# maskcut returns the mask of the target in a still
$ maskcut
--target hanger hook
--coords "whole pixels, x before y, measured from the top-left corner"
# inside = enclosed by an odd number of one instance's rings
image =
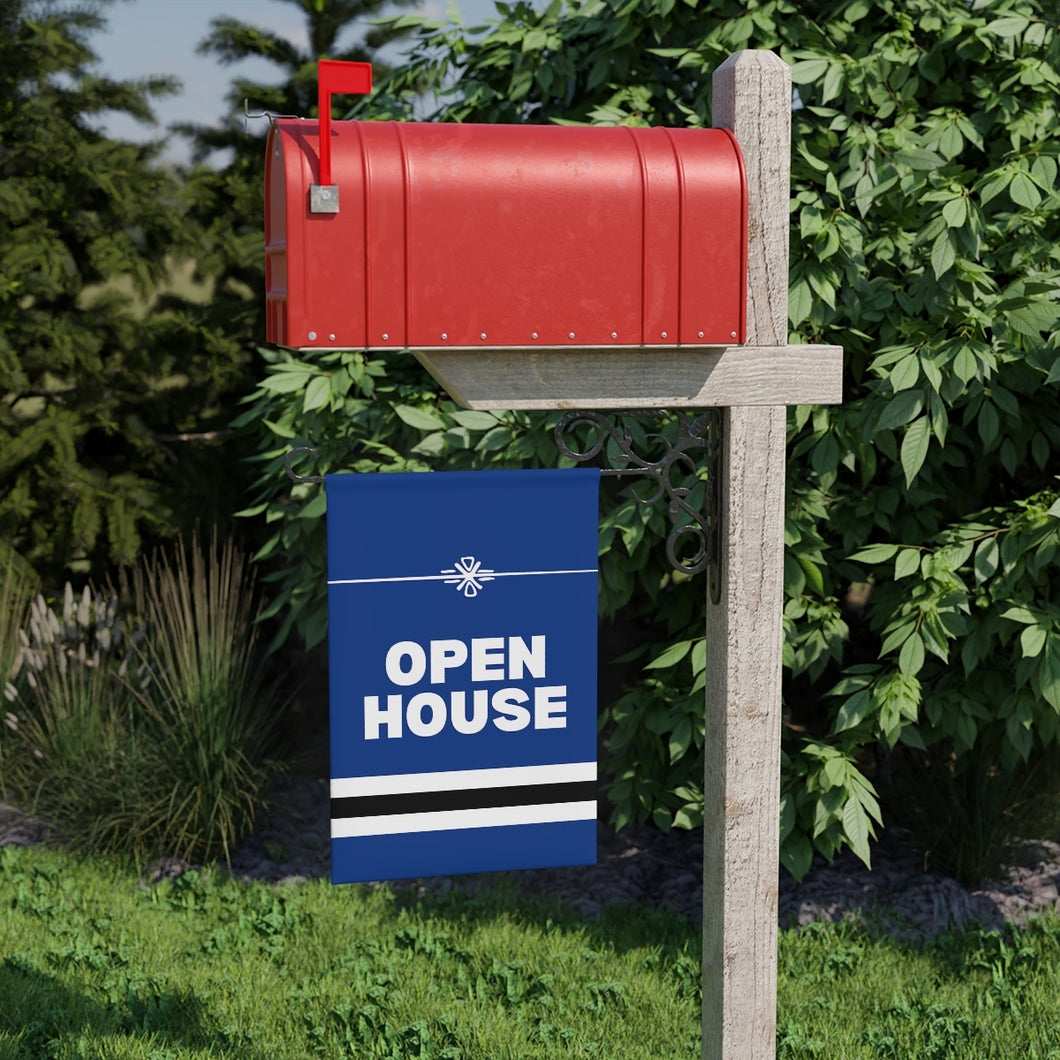
[[[284,469],[289,478],[296,484],[315,483],[321,483],[325,482],[325,476],[302,476],[295,473],[292,469],[291,464],[293,458],[302,454],[311,454],[314,458],[318,458],[317,452],[313,449],[309,447],[299,447],[291,449],[286,455],[284,462]]]

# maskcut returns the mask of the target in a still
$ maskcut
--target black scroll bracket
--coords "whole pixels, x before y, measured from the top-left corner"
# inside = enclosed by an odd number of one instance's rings
[[[601,474],[608,476],[639,475],[653,479],[655,487],[650,496],[643,496],[634,490],[634,498],[642,505],[654,504],[665,496],[669,502],[669,517],[673,527],[667,539],[667,555],[673,569],[690,576],[707,571],[709,598],[716,604],[720,602],[720,464],[722,416],[720,409],[709,409],[691,418],[677,411],[678,435],[674,443],[660,433],[647,434],[647,440],[662,443],[664,454],[655,460],[635,453],[632,430],[597,412],[577,410],[566,413],[555,426],[555,443],[562,454],[578,462],[588,461],[603,453],[610,463],[624,465],[602,469]],[[706,454],[702,464],[707,471],[704,510],[700,511],[688,503],[700,465],[692,454],[701,450]],[[577,448],[565,436],[586,425],[593,432],[587,448]],[[690,536],[696,550],[690,558],[678,558],[678,544],[687,545]],[[634,414],[663,420],[673,414],[660,410],[638,411]],[[674,480],[675,471],[680,474],[689,485]]]

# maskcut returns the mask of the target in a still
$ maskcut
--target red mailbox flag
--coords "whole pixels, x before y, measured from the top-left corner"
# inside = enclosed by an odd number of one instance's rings
[[[331,96],[338,93],[367,94],[372,90],[372,72],[370,63],[318,60],[318,103],[320,130],[320,153],[319,184],[323,187],[332,185],[331,166]]]

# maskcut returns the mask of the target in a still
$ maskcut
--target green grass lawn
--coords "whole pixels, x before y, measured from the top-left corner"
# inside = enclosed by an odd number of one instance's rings
[[[610,911],[600,923],[582,923],[561,909],[519,899],[500,877],[472,896],[455,893],[427,898],[317,882],[278,887],[195,873],[150,889],[117,863],[36,848],[0,850],[0,1059],[411,1057],[422,1058],[695,1057],[699,1055],[699,932],[679,918],[644,910]],[[1060,1058],[1060,921],[1051,918],[1011,937],[975,931],[919,947],[896,944],[854,927],[813,928],[781,936],[778,1057]]]

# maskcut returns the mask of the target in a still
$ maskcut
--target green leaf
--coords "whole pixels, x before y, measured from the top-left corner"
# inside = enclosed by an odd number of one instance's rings
[[[966,346],[962,346],[957,353],[953,363],[954,371],[959,379],[966,384],[977,377],[979,369],[979,362],[972,350]]]
[[[812,843],[803,832],[794,833],[781,845],[780,860],[784,867],[792,876],[796,882],[801,881],[809,871],[812,866],[814,852]]]
[[[956,259],[956,249],[954,240],[949,230],[944,230],[936,239],[933,245],[931,253],[931,265],[936,277],[941,278],[953,266]]]
[[[1011,198],[1015,204],[1030,209],[1036,208],[1041,203],[1041,194],[1029,175],[1019,170],[1013,177],[1008,189]]]
[[[930,424],[927,417],[921,417],[913,422],[907,429],[902,443],[900,459],[905,475],[906,489],[912,485],[924,464],[930,445]]]
[[[824,596],[824,585],[822,572],[817,563],[809,556],[802,553],[797,553],[795,558],[805,576],[807,585],[812,592],[819,596]]]
[[[322,407],[329,403],[331,392],[330,378],[318,375],[313,377],[305,391],[303,402],[303,412],[309,412]]]
[[[292,372],[272,373],[259,383],[262,389],[275,394],[291,393],[302,390],[306,385],[312,370],[308,368],[304,372],[298,373]]]
[[[948,226],[952,228],[962,228],[967,221],[967,200],[963,195],[945,202],[942,211],[943,216]]]
[[[1018,36],[1026,30],[1030,23],[1028,19],[1020,16],[1010,16],[996,19],[986,25],[985,30],[1002,38],[1010,38]]]
[[[789,288],[789,320],[793,326],[797,326],[809,318],[813,307],[813,295],[809,283],[804,279],[800,279]]]
[[[475,450],[482,453],[499,451],[505,449],[513,442],[513,432],[509,428],[497,426],[486,432],[475,446]]]
[[[447,450],[446,433],[436,431],[423,437],[410,451],[415,454],[427,456],[439,456]]]
[[[919,633],[914,632],[904,643],[899,654],[899,668],[902,674],[911,677],[915,677],[923,667],[925,660],[925,651],[923,639]]]
[[[980,203],[984,206],[1006,189],[1011,181],[1013,173],[1010,167],[1006,166],[1000,170],[989,175],[985,182],[980,187]]]
[[[839,445],[834,432],[828,431],[813,448],[811,455],[811,465],[816,473],[823,478],[833,474],[838,470],[840,455]]]
[[[923,148],[909,148],[900,150],[895,153],[896,159],[914,170],[923,171],[936,171],[944,165],[944,159],[936,152]]]
[[[706,664],[706,642],[703,638],[694,643],[691,653],[691,668],[694,675],[704,672]]]
[[[674,665],[685,657],[691,650],[694,640],[686,640],[674,644],[665,649],[660,655],[645,665],[644,669],[653,669],[664,668]]]
[[[920,371],[919,359],[915,354],[911,354],[898,362],[891,372],[890,381],[894,392],[905,391],[914,386],[919,379]]]
[[[848,763],[843,757],[834,754],[824,761],[821,772],[827,782],[824,786],[829,788],[844,787],[846,782],[848,773]]]
[[[820,100],[822,104],[826,103],[840,95],[844,78],[844,69],[842,64],[834,62],[828,66],[823,79]]]
[[[1035,658],[1040,654],[1046,643],[1048,635],[1046,629],[1039,625],[1031,625],[1025,627],[1021,633],[1020,640],[1023,658]]]
[[[447,425],[441,417],[432,411],[412,406],[400,405],[394,407],[394,411],[403,422],[415,429],[426,431],[445,430]]]
[[[1038,669],[1038,682],[1040,693],[1056,712],[1060,715],[1060,638],[1053,635],[1050,639],[1047,649],[1043,654]]]
[[[803,60],[792,64],[791,71],[791,79],[794,84],[808,84],[816,81],[823,77],[829,66],[828,60],[822,59]]]
[[[297,513],[297,517],[301,519],[318,519],[326,513],[327,504],[325,492],[321,489],[316,495],[298,509]]]
[[[867,815],[861,805],[855,799],[848,797],[843,807],[842,818],[845,835],[852,851],[864,863],[867,868],[871,868],[871,857],[869,845],[870,823]]]
[[[973,566],[977,583],[981,584],[994,575],[998,568],[1000,555],[1000,547],[996,536],[991,536],[980,543],[976,551]]]
[[[498,415],[491,412],[478,410],[456,409],[448,414],[457,424],[470,430],[488,430],[498,425]]]
[[[989,449],[998,436],[1000,425],[999,418],[996,407],[991,403],[983,402],[978,419],[978,431],[985,449]]]
[[[889,401],[880,416],[875,429],[877,433],[904,425],[916,417],[923,409],[923,393],[918,390],[905,390]]]
[[[687,753],[691,745],[692,735],[692,729],[690,719],[686,716],[680,719],[669,736],[668,749],[671,764],[677,761]]]
[[[854,727],[861,723],[874,709],[872,698],[869,689],[864,689],[845,699],[837,713],[833,730],[838,733]]]
[[[903,548],[898,553],[895,564],[895,579],[898,580],[919,572],[921,554],[918,548]]]
[[[900,546],[895,544],[877,544],[863,548],[849,557],[852,561],[874,564],[884,563],[894,557],[899,550]]]

